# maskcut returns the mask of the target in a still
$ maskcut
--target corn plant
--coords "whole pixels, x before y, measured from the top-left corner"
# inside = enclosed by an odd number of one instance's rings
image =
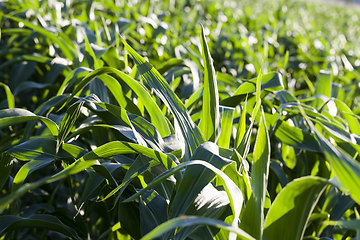
[[[320,11],[316,5],[299,1],[254,2],[140,1],[18,1],[0,2],[0,78],[0,187],[0,239],[208,239],[360,239],[360,225],[358,209],[360,202],[360,166],[359,79],[360,53],[357,45],[360,29],[354,25],[360,16],[357,10],[331,5]]]

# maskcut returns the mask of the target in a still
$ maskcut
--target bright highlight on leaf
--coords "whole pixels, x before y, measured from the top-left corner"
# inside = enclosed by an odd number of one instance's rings
[[[201,36],[201,40],[202,52],[204,67],[204,79],[203,77],[204,84],[203,101],[202,112],[202,116],[199,125],[199,127],[203,134],[205,138],[205,140],[214,142],[218,139],[220,119],[219,104],[218,90],[215,72],[213,65],[213,61],[211,56],[209,50],[206,40],[203,27],[202,26]]]

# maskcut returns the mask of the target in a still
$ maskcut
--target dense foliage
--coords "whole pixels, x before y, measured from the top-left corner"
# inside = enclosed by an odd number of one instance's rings
[[[158,1],[116,0],[70,1],[9,0],[0,2],[0,222],[0,239],[262,239],[266,240],[313,239],[360,239],[360,122],[360,47],[360,11],[355,8],[297,1],[210,1],[180,0]]]

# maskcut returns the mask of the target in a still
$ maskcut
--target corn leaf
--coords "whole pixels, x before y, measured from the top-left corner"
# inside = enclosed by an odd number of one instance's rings
[[[205,140],[208,141],[216,142],[218,136],[220,120],[219,103],[219,99],[216,79],[215,72],[213,65],[213,61],[210,54],[206,40],[203,27],[201,33],[201,41],[202,51],[204,66],[204,88],[203,95],[202,116],[199,125],[199,127],[204,136]]]
[[[104,67],[95,70],[91,72],[84,78],[79,82],[77,86],[73,92],[73,95],[80,91],[91,81],[95,78],[98,77],[103,81],[113,94],[116,99],[121,107],[127,108],[128,103],[124,98],[123,94],[121,90],[121,85],[111,77],[105,75],[105,78],[100,76],[104,74],[111,73],[123,81],[135,92],[138,97],[142,102],[146,103],[145,107],[150,115],[151,121],[158,130],[163,137],[170,135],[170,130],[167,122],[163,114],[158,106],[154,101],[150,95],[146,90],[140,83],[124,73],[116,69],[109,67]]]
[[[163,235],[167,232],[180,227],[186,227],[191,226],[197,224],[213,226],[222,229],[235,233],[238,236],[243,238],[241,239],[245,239],[254,240],[251,236],[241,229],[227,224],[221,221],[209,218],[192,216],[183,216],[171,219],[155,228],[155,229],[143,237],[141,240],[147,240],[154,239]]]
[[[267,185],[269,172],[270,158],[270,140],[265,121],[265,116],[262,110],[262,116],[260,121],[260,125],[254,148],[254,158],[252,166],[251,177],[251,184],[252,194],[244,210],[240,227],[257,239],[262,239],[263,230],[264,222],[264,207]]]
[[[137,66],[139,71],[145,82],[148,85],[153,89],[158,96],[170,110],[174,116],[176,136],[178,137],[182,144],[183,155],[185,160],[189,160],[191,155],[200,144],[204,142],[204,138],[198,128],[193,122],[190,117],[184,105],[171,89],[168,84],[164,79],[155,69],[155,68],[142,57],[132,48],[123,40],[125,46],[130,55],[133,59]]]
[[[274,201],[266,217],[264,227],[263,240],[284,240],[291,239],[298,240],[302,239],[305,231],[305,227],[311,214],[327,184],[326,180],[322,178],[311,176],[299,178],[287,184],[277,196]]]
[[[14,109],[8,109],[0,110],[0,128],[17,124],[24,123],[34,120],[41,120],[49,129],[54,136],[57,136],[59,133],[59,129],[56,123],[51,120],[48,118],[36,115],[28,110],[16,108],[12,108]]]
[[[4,233],[23,229],[24,228],[41,228],[50,230],[58,232],[75,239],[82,239],[78,235],[75,230],[61,222],[57,217],[51,215],[45,214],[37,214],[27,217],[23,217],[11,215],[6,215],[0,216],[0,235],[3,235]]]

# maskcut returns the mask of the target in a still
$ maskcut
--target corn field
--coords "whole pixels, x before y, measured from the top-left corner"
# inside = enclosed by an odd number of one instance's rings
[[[223,240],[232,239],[289,240],[337,240],[360,239],[360,7],[296,0],[257,1],[137,0],[77,0],[6,0],[0,3],[0,239],[98,239]]]

